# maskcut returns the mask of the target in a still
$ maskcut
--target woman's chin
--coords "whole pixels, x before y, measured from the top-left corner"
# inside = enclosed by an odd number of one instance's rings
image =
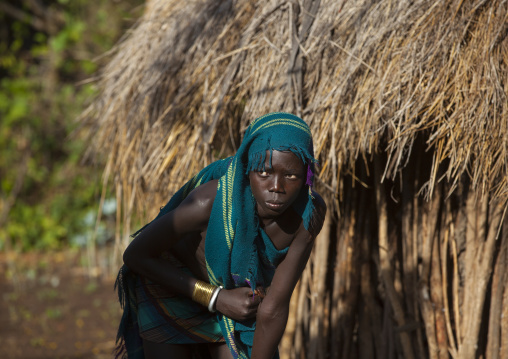
[[[283,214],[284,214],[287,208],[284,206],[274,206],[272,207],[264,206],[260,209],[258,206],[258,216],[262,219],[274,219],[281,216]]]

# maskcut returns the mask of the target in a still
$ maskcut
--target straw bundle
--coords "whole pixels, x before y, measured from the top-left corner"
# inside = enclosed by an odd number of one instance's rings
[[[312,259],[293,297],[293,313],[281,349],[285,357],[338,357],[471,358],[481,354],[491,359],[508,355],[508,292],[506,282],[508,228],[504,224],[508,193],[508,110],[507,91],[508,69],[508,4],[505,0],[399,1],[392,0],[208,1],[151,1],[147,3],[144,16],[115,50],[100,79],[101,94],[85,114],[93,134],[91,150],[106,154],[105,184],[113,179],[119,204],[117,238],[120,249],[127,245],[132,215],[149,218],[188,177],[213,160],[235,152],[247,123],[259,115],[274,111],[292,112],[307,120],[313,132],[317,156],[321,163],[318,183],[333,211],[327,231],[318,238]]]

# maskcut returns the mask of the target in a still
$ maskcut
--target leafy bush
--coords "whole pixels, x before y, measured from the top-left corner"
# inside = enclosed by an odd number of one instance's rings
[[[96,94],[96,88],[86,80],[97,70],[98,64],[93,59],[109,50],[130,23],[124,20],[139,15],[140,7],[135,13],[131,10],[142,2],[138,0],[114,1],[101,0],[90,2],[83,0],[40,1],[43,8],[31,8],[35,2],[23,1],[7,1],[5,7],[8,11],[0,12],[0,21],[3,25],[0,34],[0,248],[4,247],[8,238],[18,249],[54,249],[69,244],[69,239],[91,230],[84,219],[89,213],[97,211],[100,193],[99,184],[101,164],[82,163],[82,154],[85,149],[85,143],[76,130],[78,125],[76,119],[86,106],[86,101]]]

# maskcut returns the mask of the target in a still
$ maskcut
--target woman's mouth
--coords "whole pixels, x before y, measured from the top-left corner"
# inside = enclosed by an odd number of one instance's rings
[[[284,203],[280,202],[266,202],[266,206],[270,209],[275,210],[279,210],[284,207]]]

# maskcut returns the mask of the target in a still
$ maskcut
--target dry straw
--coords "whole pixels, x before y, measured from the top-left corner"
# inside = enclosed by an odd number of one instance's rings
[[[296,343],[284,356],[306,352],[311,357],[368,357],[369,350],[383,358],[397,352],[406,357],[472,357],[476,346],[489,353],[508,354],[507,340],[480,340],[480,323],[488,323],[490,333],[504,331],[498,338],[507,338],[508,320],[481,319],[487,290],[497,293],[491,304],[499,312],[508,301],[504,293],[506,240],[501,227],[506,209],[508,164],[508,3],[504,0],[426,0],[174,1],[148,0],[144,15],[113,52],[99,82],[101,94],[87,112],[86,121],[93,134],[91,150],[107,156],[105,182],[115,183],[122,225],[116,229],[120,249],[127,244],[132,214],[148,219],[183,182],[209,162],[234,152],[248,123],[257,116],[272,111],[294,112],[310,124],[321,166],[318,183],[329,204],[342,215],[335,217],[324,246],[317,241],[314,256],[297,289],[299,296],[291,305],[298,314],[290,321],[286,339]],[[298,338],[315,338],[303,348]],[[358,310],[357,299],[363,298],[364,309]],[[319,268],[323,258],[332,268]],[[304,300],[310,291],[321,296]],[[480,311],[476,316],[466,317],[468,311]],[[399,201],[392,188],[400,188]],[[442,303],[442,311],[436,310],[436,303]],[[479,230],[470,231],[473,221]],[[364,215],[371,209],[375,217]],[[384,335],[372,332],[377,327]]]

